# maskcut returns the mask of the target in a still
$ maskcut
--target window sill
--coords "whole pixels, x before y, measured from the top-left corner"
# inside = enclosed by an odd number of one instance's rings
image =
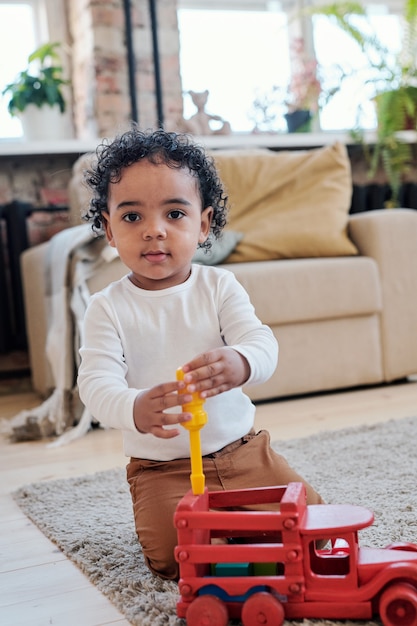
[[[195,138],[197,142],[209,149],[263,148],[280,149],[297,149],[318,147],[332,144],[338,141],[346,145],[355,145],[348,132],[322,132],[320,133],[270,133],[250,134],[214,135]],[[56,155],[60,154],[81,155],[87,152],[94,152],[101,139],[70,139],[51,142],[27,142],[23,140],[5,141],[0,141],[0,157],[14,156]],[[402,139],[410,143],[417,143],[417,131],[405,131],[400,134]],[[369,145],[375,141],[375,132],[367,132],[365,136]]]
[[[94,151],[100,141],[97,139],[84,140],[80,139],[73,139],[54,141],[39,141],[31,142],[20,139],[14,140],[0,140],[0,156],[25,156],[69,154],[80,155],[89,152]]]

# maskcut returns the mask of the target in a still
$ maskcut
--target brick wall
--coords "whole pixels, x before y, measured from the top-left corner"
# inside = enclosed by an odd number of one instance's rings
[[[125,19],[122,1],[84,0],[67,0],[69,28],[72,40],[73,60],[74,121],[77,137],[98,137],[111,136],[129,127],[131,112],[129,89],[129,74],[126,41]],[[139,123],[144,128],[157,127],[157,120],[151,23],[148,0],[131,0],[131,10],[133,45],[136,65],[135,78]],[[182,91],[179,64],[179,46],[178,27],[175,0],[157,0],[157,14],[161,80],[163,93],[164,117],[168,124],[182,115]]]
[[[0,204],[8,204],[14,200],[18,200],[40,206],[50,203],[56,205],[65,205],[67,200],[65,192],[71,175],[71,168],[75,157],[66,155],[36,156],[24,156],[0,157]]]

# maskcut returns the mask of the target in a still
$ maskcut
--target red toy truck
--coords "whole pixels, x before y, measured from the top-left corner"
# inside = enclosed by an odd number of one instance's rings
[[[291,483],[286,486],[230,491],[206,492],[195,496],[190,490],[179,502],[174,518],[178,539],[175,555],[180,568],[178,616],[186,619],[187,626],[226,626],[230,619],[241,619],[244,626],[281,626],[285,618],[369,619],[379,614],[384,626],[417,626],[417,544],[395,544],[382,549],[358,547],[358,531],[373,524],[373,514],[365,508],[351,505],[327,505],[307,506],[304,484]]]

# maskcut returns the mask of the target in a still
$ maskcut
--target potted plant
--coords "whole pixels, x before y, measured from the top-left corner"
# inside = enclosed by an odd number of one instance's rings
[[[275,84],[270,91],[265,93],[259,93],[253,102],[253,106],[250,116],[255,122],[254,132],[259,132],[263,130],[274,131],[277,117],[284,117],[286,121],[288,132],[311,132],[313,119],[320,109],[326,105],[339,89],[339,79],[341,72],[339,66],[331,65],[333,78],[329,78],[325,69],[319,66],[315,58],[307,54],[303,37],[296,37],[292,40],[290,49],[291,57],[291,76],[288,85],[284,88]],[[333,76],[338,73],[337,82]]]
[[[8,109],[11,115],[21,118],[25,136],[38,139],[49,137],[54,117],[59,117],[65,112],[66,104],[62,89],[69,81],[63,78],[63,70],[57,50],[61,46],[59,42],[42,44],[28,58],[28,67],[19,73],[15,80],[7,85],[2,91],[2,95],[9,96]],[[47,112],[46,125],[42,125],[41,113]],[[34,66],[36,71],[31,71]]]
[[[366,147],[361,129],[354,129],[353,135],[364,145],[369,164],[369,176],[373,177],[380,166],[384,169],[392,191],[391,206],[398,206],[401,184],[412,163],[412,146],[401,136],[401,131],[416,129],[417,117],[417,0],[405,0],[403,17],[404,29],[401,51],[394,56],[370,29],[354,24],[350,18],[354,15],[366,16],[365,8],[359,2],[339,2],[310,9],[310,15],[319,14],[324,15],[333,21],[356,42],[366,57],[373,76],[364,78],[364,83],[373,85],[377,122],[376,141],[371,151]]]

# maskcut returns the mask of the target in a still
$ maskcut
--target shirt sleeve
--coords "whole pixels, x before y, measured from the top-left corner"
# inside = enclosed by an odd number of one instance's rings
[[[138,432],[135,426],[133,416],[133,407],[135,399],[140,390],[129,387],[126,379],[127,367],[123,351],[122,343],[110,308],[104,299],[97,296],[92,298],[86,312],[84,320],[84,340],[80,351],[81,361],[78,373],[78,383],[80,398],[95,418],[108,427]]]

